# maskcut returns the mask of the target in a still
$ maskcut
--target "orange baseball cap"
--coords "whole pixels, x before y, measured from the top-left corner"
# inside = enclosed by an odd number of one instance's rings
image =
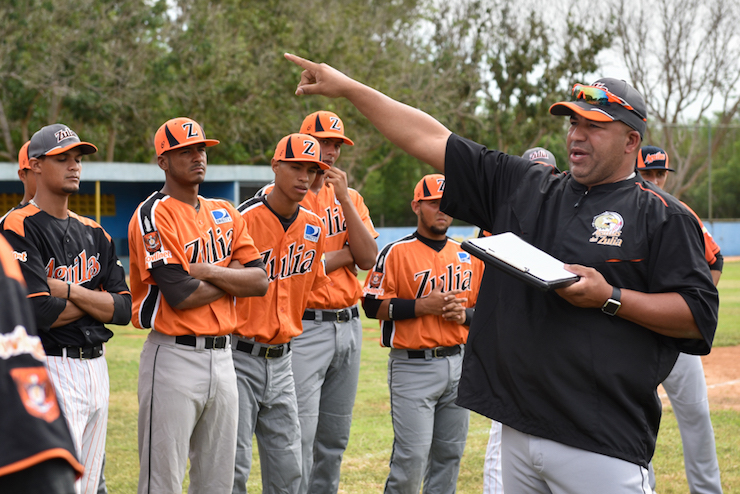
[[[28,149],[30,142],[30,140],[24,143],[19,152],[18,158],[19,166],[19,170],[31,169],[29,162]]]
[[[296,133],[283,137],[279,142],[275,150],[274,159],[278,161],[317,163],[322,170],[332,168],[321,161],[321,148],[317,140],[313,137],[306,134]]]
[[[422,178],[415,187],[414,192],[414,201],[442,199],[445,185],[445,179],[444,175],[438,174],[430,174]]]
[[[335,113],[328,111],[318,111],[309,115],[304,119],[300,129],[300,133],[311,135],[318,138],[338,138],[343,140],[348,145],[353,146],[354,142],[344,135],[344,126],[342,121]]]
[[[156,152],[158,156],[168,151],[196,144],[203,143],[208,147],[217,145],[220,141],[213,139],[206,139],[205,133],[201,125],[192,119],[185,117],[179,117],[168,120],[156,131],[154,142]]]

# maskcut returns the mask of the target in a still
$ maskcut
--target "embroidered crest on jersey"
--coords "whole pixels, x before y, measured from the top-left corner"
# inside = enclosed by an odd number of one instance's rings
[[[367,294],[369,294],[380,297],[380,296],[384,295],[384,289],[381,288],[383,278],[383,274],[379,272],[375,271],[370,274],[370,278],[368,286],[365,290]]]
[[[157,231],[153,231],[142,236],[147,252],[152,254],[158,251],[162,248],[161,240]]]
[[[69,281],[75,284],[80,285],[85,283],[91,280],[101,272],[101,266],[99,261],[100,255],[99,253],[95,255],[88,257],[85,248],[74,258],[72,265],[64,265],[56,266],[56,259],[52,257],[45,267],[46,273],[48,277],[64,281]]]
[[[624,224],[624,219],[619,213],[606,211],[594,217],[592,224],[595,230],[588,242],[596,243],[600,245],[608,245],[620,247],[622,243],[623,239],[620,238]]]
[[[29,414],[38,418],[51,422],[59,418],[60,412],[53,388],[50,381],[45,367],[31,367],[29,368],[14,368],[9,371],[16,384],[20,398]]]
[[[5,334],[0,334],[0,358],[6,360],[12,357],[24,354],[29,354],[37,360],[44,363],[46,355],[39,337],[28,335],[25,326],[17,325],[12,332]]]
[[[304,239],[313,242],[318,242],[321,232],[321,228],[315,225],[307,224],[306,223],[304,233]]]
[[[233,222],[229,212],[225,209],[212,210],[211,213],[216,224],[221,224],[229,222]]]
[[[27,252],[25,251],[21,252],[13,251],[13,258],[20,262],[26,262],[27,260]]]
[[[457,253],[458,259],[461,263],[472,264],[471,257],[469,253],[467,252],[459,252]]]
[[[296,275],[302,275],[311,272],[316,256],[316,249],[310,249],[306,250],[306,245],[301,243],[293,242],[288,246],[286,255],[281,257],[278,266],[278,261],[274,255],[274,249],[269,249],[260,253],[267,272],[269,283],[279,278],[284,279]],[[320,231],[319,227],[314,228]],[[306,225],[307,228],[312,225]]]

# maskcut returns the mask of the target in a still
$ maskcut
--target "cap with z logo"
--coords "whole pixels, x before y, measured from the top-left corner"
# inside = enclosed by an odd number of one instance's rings
[[[220,141],[213,139],[206,139],[205,133],[201,125],[192,119],[185,117],[178,117],[167,121],[157,130],[154,141],[155,149],[158,156],[168,151],[196,144],[205,143],[206,147],[218,145]]]
[[[325,170],[331,167],[321,161],[321,149],[317,140],[313,137],[309,135],[296,133],[283,137],[279,142],[275,150],[274,159],[278,161],[316,163],[321,169]]]

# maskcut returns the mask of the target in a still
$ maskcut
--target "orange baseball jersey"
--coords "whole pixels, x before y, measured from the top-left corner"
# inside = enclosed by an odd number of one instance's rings
[[[692,213],[699,223],[704,237],[705,247],[705,257],[710,267],[717,261],[716,254],[720,252],[720,248],[711,235],[697,214],[687,205],[681,201],[681,205],[682,204]]]
[[[383,248],[372,271],[368,273],[363,291],[365,298],[372,297],[382,300],[395,298],[416,299],[427,297],[434,288],[440,284],[443,292],[459,289],[464,292],[457,297],[467,297],[466,307],[473,307],[476,302],[484,267],[482,262],[463,250],[458,242],[448,238],[445,245],[439,252],[426,243],[430,240],[422,239],[415,233],[393,242]],[[422,349],[466,343],[468,331],[466,327],[444,320],[441,316],[426,315],[421,317],[399,320],[381,321],[381,346],[405,349]]]
[[[265,195],[244,201],[238,208],[248,228],[254,235],[254,241],[266,267],[269,284],[267,292],[262,298],[242,298],[237,301],[239,324],[234,333],[261,343],[272,344],[286,343],[302,332],[301,319],[311,291],[331,282],[326,274],[324,264],[321,260],[325,246],[324,226],[320,217],[300,206],[288,225],[265,203]]]
[[[330,184],[325,184],[318,193],[308,192],[301,205],[320,216],[326,228],[326,252],[331,252],[342,249],[350,240],[342,207],[335,196],[333,188]],[[342,309],[356,304],[362,294],[362,285],[347,265],[328,273],[332,281],[325,286],[312,292],[309,298],[307,307],[314,309]],[[368,209],[361,195],[355,189],[349,188],[349,195],[361,219],[373,238],[377,238],[379,234],[374,228]],[[272,188],[272,183],[262,189],[258,194],[268,194]]]
[[[159,192],[155,192],[139,205],[129,225],[130,275],[133,298],[133,324],[140,329],[150,328],[171,336],[188,335],[211,335],[218,336],[232,333],[236,327],[237,319],[234,297],[227,294],[212,303],[200,307],[182,310],[175,309],[169,305],[154,282],[150,270],[161,265],[176,264],[181,266],[186,272],[190,272],[190,263],[209,263],[227,267],[233,259],[245,264],[257,260],[260,256],[241,216],[228,201],[199,197],[200,207],[197,211],[191,206]]]

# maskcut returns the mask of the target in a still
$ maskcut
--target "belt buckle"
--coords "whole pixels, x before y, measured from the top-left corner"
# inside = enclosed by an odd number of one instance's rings
[[[279,345],[277,346],[268,346],[265,353],[264,358],[267,359],[271,359],[279,357],[281,355],[272,356],[271,353],[273,350],[278,351]]]
[[[226,336],[218,336],[213,338],[213,344],[212,348],[215,349],[222,349],[226,348]]]
[[[78,347],[79,357],[80,360],[85,360],[90,359],[93,357],[86,357],[84,353],[84,348],[82,347]]]
[[[442,357],[438,354],[438,351],[442,348],[440,347],[436,347],[432,349],[431,350],[431,354],[432,358],[438,358]]]
[[[346,322],[350,320],[351,318],[351,312],[350,310],[345,308],[346,309],[338,310],[336,313],[336,318],[337,322]]]

